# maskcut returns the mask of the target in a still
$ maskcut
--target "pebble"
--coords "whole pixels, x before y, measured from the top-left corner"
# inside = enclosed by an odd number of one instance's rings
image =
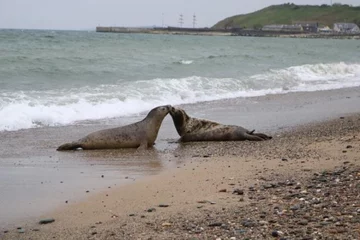
[[[246,230],[242,229],[236,229],[235,231],[238,233],[243,234],[247,232]]]
[[[218,191],[220,192],[227,192],[227,189],[222,189],[220,190]]]
[[[160,207],[165,208],[171,206],[167,204],[159,204],[158,207]]]
[[[242,195],[244,195],[244,190],[240,189],[234,189],[233,192],[233,194]]]
[[[248,220],[246,220],[242,222],[242,225],[245,227],[252,227],[256,226],[256,223]]]
[[[215,223],[211,223],[207,226],[212,227],[220,226],[223,224],[220,222],[213,222]]]
[[[266,221],[260,220],[259,223],[261,225],[267,225],[269,223]]]
[[[277,232],[279,231],[272,231],[271,235],[273,236],[271,237],[278,237],[281,235]]]
[[[275,186],[272,184],[264,184],[263,187],[265,189],[273,188]]]
[[[304,219],[302,220],[301,220],[297,223],[300,225],[307,225],[308,223],[308,221]]]
[[[47,219],[43,219],[39,221],[39,224],[47,224],[52,223],[56,220],[53,218],[49,218]]]
[[[291,210],[295,211],[300,209],[300,205],[294,205],[290,207],[290,211]]]
[[[149,212],[155,212],[157,210],[154,208],[150,208],[146,211]]]

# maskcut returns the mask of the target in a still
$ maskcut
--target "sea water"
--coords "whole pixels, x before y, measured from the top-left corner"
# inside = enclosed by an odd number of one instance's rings
[[[196,103],[201,104],[206,101],[303,91],[315,91],[360,86],[360,41],[354,40],[266,38],[238,37],[225,37],[131,34],[99,33],[91,31],[15,30],[0,30],[0,131],[13,131],[30,128],[52,126],[62,126],[86,123],[102,119],[127,117],[139,114],[159,105]]]

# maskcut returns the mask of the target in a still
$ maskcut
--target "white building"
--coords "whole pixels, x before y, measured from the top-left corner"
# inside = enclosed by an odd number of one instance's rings
[[[360,31],[359,27],[354,23],[335,23],[334,26],[334,30],[335,32],[348,33],[359,33]]]

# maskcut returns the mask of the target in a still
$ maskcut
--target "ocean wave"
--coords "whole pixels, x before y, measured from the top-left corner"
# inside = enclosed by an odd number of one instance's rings
[[[271,70],[264,73],[247,77],[231,78],[211,78],[195,76],[183,78],[159,78],[150,80],[128,81],[120,81],[116,84],[100,85],[96,87],[87,87],[47,91],[24,91],[8,92],[0,91],[0,131],[8,131],[45,126],[55,126],[73,124],[80,121],[119,117],[132,115],[147,111],[158,105],[171,104],[175,105],[231,98],[258,96],[269,94],[284,93],[302,91],[312,91],[334,89],[347,87],[360,86],[360,64],[350,64],[342,63],[306,65],[290,67],[285,69]]]
[[[175,64],[189,65],[193,63],[195,61],[191,60],[181,60],[174,63],[177,63]]]

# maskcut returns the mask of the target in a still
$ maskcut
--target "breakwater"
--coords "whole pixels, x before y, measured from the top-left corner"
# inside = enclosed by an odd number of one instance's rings
[[[216,36],[239,36],[262,37],[277,37],[300,38],[319,38],[342,39],[360,39],[360,33],[355,34],[349,33],[315,33],[303,31],[267,31],[252,29],[233,28],[229,29],[200,28],[190,28],[170,27],[162,28],[158,27],[150,28],[142,28],[120,27],[112,27],[98,26],[96,28],[96,32],[124,33],[131,33],[154,34],[161,34],[184,35],[193,35]]]
[[[123,33],[134,33],[153,34],[157,34],[190,35],[225,35],[227,36],[232,35],[232,30],[221,29],[201,28],[186,28],[172,27],[162,28],[158,27],[150,28],[142,28],[120,27],[109,27],[99,26],[97,27],[96,28],[96,32],[100,32]]]

